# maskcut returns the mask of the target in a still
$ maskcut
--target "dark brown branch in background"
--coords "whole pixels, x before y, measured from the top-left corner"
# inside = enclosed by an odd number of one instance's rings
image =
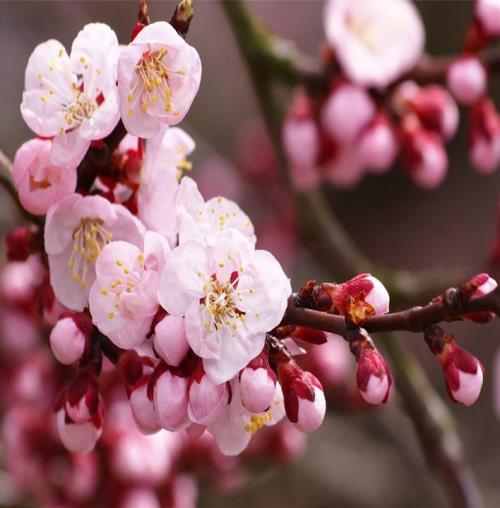
[[[477,312],[490,312],[500,315],[500,287],[488,294],[462,303],[458,297],[456,290],[450,289],[437,301],[422,307],[415,307],[402,311],[367,318],[361,326],[369,332],[384,332],[399,331],[422,332],[425,327],[433,323],[446,322],[460,320],[464,315]],[[302,307],[296,305],[296,295],[292,295],[289,300],[288,306],[281,325],[291,325],[304,326],[342,335],[347,331],[346,321],[344,317]]]

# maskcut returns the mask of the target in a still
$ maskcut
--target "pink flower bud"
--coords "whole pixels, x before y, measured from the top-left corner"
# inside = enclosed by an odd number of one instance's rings
[[[177,368],[189,350],[189,345],[186,339],[185,332],[184,318],[170,315],[166,315],[155,327],[154,347],[158,355],[165,360],[166,363]]]
[[[50,336],[50,343],[51,349],[54,355],[59,362],[65,365],[71,365],[81,358],[85,350],[86,345],[89,339],[89,334],[92,327],[92,323],[90,317],[82,313],[70,313],[58,321],[52,330]]]
[[[493,103],[490,99],[483,99],[471,108],[470,127],[470,154],[471,162],[479,173],[484,174],[490,174],[497,169],[500,159],[500,121],[497,112]]]
[[[403,141],[402,146],[403,157],[409,176],[415,184],[427,190],[433,189],[439,186],[446,176],[448,167],[448,161],[446,152],[443,145],[442,139],[436,134],[423,129],[416,118],[409,116],[403,121],[402,132]]]
[[[158,421],[158,417],[154,407],[153,400],[148,397],[147,384],[149,378],[145,376],[142,380],[137,383],[130,393],[130,403],[132,414],[137,425],[143,433],[148,434],[157,432],[161,427]]]
[[[102,425],[96,425],[94,421],[90,421],[83,423],[75,423],[70,420],[63,409],[60,409],[57,413],[57,426],[60,438],[64,446],[71,452],[88,453],[93,449],[102,432]]]
[[[240,387],[240,392],[242,404],[252,413],[261,413],[266,411],[272,403],[276,389],[276,376],[269,366],[267,359],[262,355],[250,362],[250,364],[242,370],[239,377]]]
[[[356,344],[351,344],[351,347],[356,357],[357,364],[356,375],[356,379],[359,392],[362,398],[369,404],[378,405],[388,401],[392,384],[392,375],[390,367],[377,349],[375,348],[371,339],[364,330],[361,330],[362,339]]]
[[[410,102],[412,110],[416,113],[421,123],[425,129],[435,132],[447,140],[451,139],[454,135],[458,126],[459,115],[457,106],[453,98],[445,89],[438,85],[429,85],[418,90],[418,91]]]
[[[166,369],[160,376],[151,380],[154,384],[154,405],[160,425],[164,428],[171,431],[180,430],[188,426],[189,422],[187,413],[188,401],[188,379],[177,375]]]
[[[468,283],[471,284],[476,288],[472,294],[472,297],[479,297],[487,294],[495,290],[498,285],[496,281],[486,273],[481,273],[473,277]],[[476,312],[465,315],[465,317],[470,320],[479,323],[486,323],[495,317],[496,313],[484,312]]]
[[[215,385],[204,372],[201,361],[199,362],[189,382],[188,394],[189,398],[188,413],[190,420],[195,423],[206,426],[214,422],[228,402],[229,395],[226,383]]]
[[[353,317],[358,314],[360,317],[372,315],[381,315],[389,312],[390,297],[384,285],[376,278],[371,275],[366,273],[357,275],[357,276],[341,284],[335,285],[331,288],[331,294],[334,306],[337,312],[344,315],[349,314]]]
[[[288,159],[291,171],[292,180],[296,188],[301,191],[306,191],[318,186],[320,175],[316,168],[316,165],[320,150],[320,132],[313,115],[312,107],[307,96],[303,92],[296,95],[284,124],[283,129],[283,141],[284,149]]]
[[[473,56],[462,56],[451,64],[448,70],[447,77],[447,83],[448,87],[459,103],[463,105],[470,105],[476,102],[485,94],[487,86],[487,78],[486,71],[484,67],[477,57]]]
[[[484,368],[477,358],[465,350],[456,345],[454,342],[448,343],[443,351],[438,357],[442,367],[447,389],[450,396],[455,402],[460,402],[469,407],[476,402],[480,394],[483,382],[483,376]]]
[[[96,379],[83,373],[64,391],[56,404],[57,418],[57,426],[61,440],[66,448],[73,452],[87,453],[92,450],[102,431],[104,412],[104,406],[98,392]]]
[[[398,146],[394,130],[385,114],[379,114],[376,118],[363,132],[358,146],[360,154],[365,166],[373,173],[382,173],[391,167],[397,154]]]
[[[343,83],[333,90],[323,106],[321,114],[321,123],[325,130],[336,140],[342,143],[347,143],[354,142],[361,131],[372,119],[375,113],[375,106],[373,101],[369,94],[361,87],[348,83]]]
[[[497,0],[476,0],[475,14],[483,30],[487,35],[497,37],[495,36],[500,36],[500,2]]]
[[[290,358],[277,358],[277,369],[278,379],[283,391],[285,409],[288,419],[295,424],[297,428],[303,432],[311,432],[317,429],[323,422],[326,410],[326,402],[321,384],[317,378],[309,372],[304,371]]]

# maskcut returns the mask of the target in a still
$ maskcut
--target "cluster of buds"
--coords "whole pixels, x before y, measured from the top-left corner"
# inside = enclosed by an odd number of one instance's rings
[[[364,329],[360,327],[368,317],[389,313],[389,294],[381,282],[370,274],[361,274],[343,283],[337,284],[328,283],[318,284],[314,281],[309,281],[299,291],[297,297],[297,304],[306,307],[321,311],[344,316],[346,320],[347,330],[344,338],[349,344],[350,349],[356,360],[356,375],[357,387],[362,399],[370,404],[376,405],[388,402],[392,383],[392,374],[388,364],[374,345],[373,341]]]
[[[486,64],[481,61],[480,51],[500,36],[495,20],[499,13],[496,0],[477,0],[474,18],[467,34],[463,53],[445,68],[446,86],[431,83],[421,87],[412,80],[399,84],[421,60],[425,69],[424,42],[425,36],[420,16],[414,6],[408,0],[396,0],[385,10],[359,2],[331,0],[325,6],[324,22],[328,50],[324,52],[325,77],[335,74],[326,92],[315,89],[296,91],[283,126],[283,145],[288,158],[293,183],[298,190],[305,191],[318,186],[324,178],[336,187],[351,187],[357,184],[366,172],[381,173],[390,169],[398,153],[410,179],[419,187],[429,190],[438,187],[447,176],[448,160],[445,143],[452,139],[457,131],[459,112],[456,102],[470,109],[469,132],[469,152],[472,165],[481,173],[488,174],[494,171],[500,163],[500,123],[496,108],[487,95],[488,77]],[[405,38],[396,36],[404,32]]]

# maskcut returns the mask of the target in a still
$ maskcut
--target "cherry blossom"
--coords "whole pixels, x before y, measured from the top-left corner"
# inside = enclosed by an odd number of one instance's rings
[[[102,249],[95,266],[96,279],[89,293],[89,305],[94,323],[107,337],[120,347],[127,349],[135,346],[144,340],[150,329],[153,318],[158,309],[157,289],[160,275],[170,251],[166,238],[154,232],[146,232],[142,251],[135,245],[122,241],[111,242]]]
[[[54,137],[51,156],[51,161],[53,165],[75,167],[82,159],[92,140],[102,139],[110,133],[117,124],[119,117],[116,83],[117,63],[119,47],[115,33],[107,25],[100,23],[92,23],[85,26],[79,33],[73,43],[70,57],[64,48],[57,40],[50,40],[37,46],[30,57],[25,73],[25,89],[21,106],[21,112],[26,123],[37,135],[45,137]]]
[[[354,82],[363,86],[374,86],[383,88],[415,65],[422,54],[425,36],[422,22],[417,10],[409,0],[391,0],[387,2],[350,0],[329,0],[326,4],[324,15],[324,23],[327,40],[348,77]]]
[[[86,307],[90,288],[95,279],[95,263],[103,247],[113,240],[125,240],[137,245],[142,245],[144,229],[141,223],[121,205],[115,205],[100,196],[90,196],[84,197],[78,194],[72,194],[50,208],[47,214],[45,229],[45,248],[48,255],[52,287],[58,300],[68,308],[80,311]]]
[[[75,191],[76,183],[76,167],[68,167],[62,168],[51,163],[51,157],[52,141],[44,139],[32,139],[21,146],[16,153],[13,164],[12,177],[19,195],[19,199],[24,208],[35,215],[45,215],[51,205],[58,202],[65,197]]]
[[[183,40],[171,25],[165,22],[155,22],[143,28],[127,47],[122,48],[118,63],[118,87],[122,120],[130,133],[144,138],[149,138],[158,132],[162,124],[167,125],[174,125],[182,121],[190,107],[199,88],[201,76],[201,63],[197,51]]]
[[[217,385],[230,379],[262,350],[266,333],[279,323],[284,313],[291,290],[289,281],[276,259],[269,252],[260,250],[254,251],[247,239],[236,230],[230,229],[220,234],[213,246],[205,246],[197,241],[191,240],[177,247],[172,253],[171,262],[167,264],[161,278],[159,292],[160,303],[171,315],[185,315],[186,338],[194,352],[203,359],[204,370]]]

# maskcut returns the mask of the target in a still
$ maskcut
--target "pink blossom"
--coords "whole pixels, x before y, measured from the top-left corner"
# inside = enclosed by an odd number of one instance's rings
[[[174,125],[182,121],[189,109],[199,88],[201,76],[201,61],[195,49],[186,43],[168,22],[155,22],[144,27],[126,48],[122,48],[118,63],[118,87],[122,120],[129,133],[145,138],[150,138],[160,129],[161,125]]]
[[[361,131],[372,119],[375,113],[375,105],[368,92],[359,86],[348,83],[342,83],[332,91],[322,108],[321,115],[321,123],[326,132],[337,141],[344,144],[353,142],[357,138]]]
[[[171,314],[179,316],[185,315],[186,338],[194,352],[202,358],[205,371],[215,384],[220,384],[230,379],[253,358],[260,353],[264,345],[265,333],[275,327],[281,321],[291,289],[289,281],[276,259],[266,251],[254,251],[247,239],[236,230],[229,229],[218,236],[213,246],[206,246],[191,240],[174,249],[170,263],[166,267],[161,278],[159,292],[160,304]]]
[[[127,349],[138,345],[145,339],[159,306],[157,294],[159,278],[170,252],[166,239],[158,233],[147,231],[144,237],[144,245],[142,251],[135,245],[121,241],[111,242],[102,249],[95,266],[96,279],[89,293],[89,306],[95,326],[119,347]]]
[[[81,358],[88,342],[92,325],[89,317],[84,314],[71,314],[58,320],[50,334],[50,344],[52,352],[58,361],[66,365],[70,365]]]
[[[375,1],[329,0],[326,4],[324,15],[324,24],[327,41],[335,53],[343,70],[352,81],[362,86],[374,86],[383,88],[414,66],[422,55],[425,36],[423,24],[415,6],[409,0],[391,0],[385,3]]]
[[[239,375],[240,391],[242,404],[250,411],[256,413],[260,413],[266,411],[270,406],[274,397],[276,382],[276,376],[270,367],[266,357],[264,355],[260,355],[241,371]]]
[[[18,150],[14,159],[12,173],[13,180],[19,195],[19,200],[24,208],[35,215],[44,215],[52,204],[59,202],[66,196],[74,192],[76,187],[76,167],[62,168],[51,163],[50,156],[53,141],[36,138],[24,143]]]
[[[490,36],[496,37],[500,36],[500,2],[497,0],[477,0],[475,4],[475,14],[480,23],[483,30]]]
[[[232,380],[231,385],[231,400],[219,417],[209,428],[215,439],[219,450],[225,455],[238,455],[247,447],[253,435],[265,426],[272,426],[282,419],[284,415],[283,397],[280,385],[276,383],[276,389],[273,401],[270,407],[267,411],[260,413],[251,413],[242,405],[239,387],[237,380]]]
[[[226,383],[215,385],[205,373],[200,362],[189,380],[188,397],[189,397],[188,412],[189,417],[192,422],[202,425],[209,425],[215,421],[228,402],[229,398],[229,392]]]
[[[37,135],[45,137],[54,137],[52,148],[51,161],[53,165],[75,167],[81,161],[92,140],[101,139],[108,135],[117,124],[119,117],[116,86],[116,70],[119,47],[115,33],[107,25],[100,23],[93,23],[85,26],[79,33],[73,43],[70,57],[58,41],[50,40],[37,46],[30,57],[25,73],[25,90],[21,107],[21,112],[26,123]]]
[[[359,142],[358,148],[362,159],[367,169],[374,173],[382,173],[390,169],[396,157],[398,150],[398,144],[394,130],[386,114],[379,113],[371,123],[366,128],[362,133]]]
[[[43,280],[43,267],[39,254],[35,254],[30,256],[24,261],[16,261],[10,262],[3,266],[0,275],[0,295],[3,301],[15,305],[22,305],[31,304],[35,295],[35,291],[39,287]]]
[[[52,287],[58,300],[68,308],[79,311],[83,310],[87,304],[89,291],[95,279],[95,263],[103,247],[113,240],[123,240],[142,246],[144,227],[124,206],[111,204],[104,198],[97,196],[84,197],[78,194],[72,194],[50,208],[48,212],[45,227],[45,248],[48,255]]]
[[[176,208],[176,198],[179,186],[178,182],[184,170],[188,170],[191,166],[187,158],[193,151],[195,147],[195,143],[189,135],[179,128],[168,128],[162,127],[155,136],[148,140],[146,147],[144,161],[140,174],[140,185],[137,197],[138,207],[138,215],[147,228],[163,234],[173,247],[178,229],[178,220]]]
[[[167,315],[155,326],[154,347],[157,354],[169,365],[176,367],[179,365],[189,350],[189,344],[186,339],[184,318],[176,316]]]
[[[180,183],[176,198],[176,206],[179,224],[179,245],[191,240],[206,242],[209,246],[214,243],[219,233],[229,230],[236,230],[246,237],[253,246],[256,242],[256,238],[253,225],[249,218],[236,203],[221,196],[215,197],[205,202],[199,191],[195,181],[188,177],[184,177]]]
[[[476,102],[485,94],[487,87],[487,76],[485,68],[478,58],[474,56],[465,55],[456,60],[450,65],[447,75],[447,83],[448,87],[459,103],[463,105],[470,105]]]

